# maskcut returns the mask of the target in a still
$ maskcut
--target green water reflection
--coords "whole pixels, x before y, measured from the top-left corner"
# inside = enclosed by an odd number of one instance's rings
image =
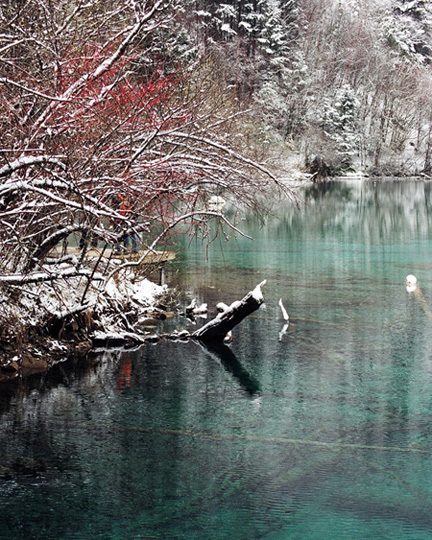
[[[303,194],[305,202],[298,211],[279,204],[264,228],[250,218],[242,226],[255,240],[239,238],[228,244],[212,243],[207,260],[203,246],[196,241],[182,252],[170,280],[185,285],[184,304],[194,297],[213,306],[219,301],[232,302],[265,278],[266,306],[241,323],[230,346],[209,350],[197,344],[163,342],[125,353],[113,352],[95,358],[91,368],[60,368],[49,378],[24,382],[15,394],[4,391],[0,427],[1,458],[0,471],[1,539],[98,539],[241,540],[245,539],[291,540],[430,539],[432,535],[432,326],[432,247],[430,225],[430,183],[418,182],[354,182],[311,189]],[[404,277],[411,272],[419,278],[424,301],[404,290]],[[283,322],[277,302],[282,297],[293,322],[284,334]],[[164,326],[194,329],[193,324],[180,317]]]

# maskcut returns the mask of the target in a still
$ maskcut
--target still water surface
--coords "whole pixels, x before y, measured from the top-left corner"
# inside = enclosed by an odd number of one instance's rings
[[[354,181],[303,191],[304,203],[298,211],[281,203],[263,228],[251,218],[242,227],[255,241],[239,238],[227,244],[212,243],[207,257],[201,243],[185,244],[170,280],[185,287],[184,304],[194,297],[212,307],[219,301],[233,302],[265,278],[266,306],[245,320],[235,331],[232,345],[209,351],[195,343],[162,342],[124,353],[114,352],[95,357],[91,368],[60,366],[51,376],[24,382],[13,394],[2,387],[0,426],[0,538],[16,539],[279,540],[431,540],[432,534],[432,275],[431,184],[426,182],[390,182]],[[418,277],[422,294],[407,293],[403,281],[410,272]],[[292,321],[285,334],[278,299],[282,297]],[[166,323],[165,330],[175,327],[194,329],[183,317]]]

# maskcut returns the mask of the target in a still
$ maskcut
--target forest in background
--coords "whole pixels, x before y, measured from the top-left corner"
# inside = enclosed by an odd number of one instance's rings
[[[432,49],[432,8],[430,2],[418,0],[230,0],[223,2],[203,1],[188,1],[178,19],[180,27],[186,29],[183,40],[178,42],[186,56],[194,50],[208,58],[217,58],[224,68],[223,76],[226,83],[235,87],[237,97],[259,114],[262,122],[258,129],[261,143],[271,150],[298,153],[299,166],[316,173],[318,168],[331,174],[341,174],[351,171],[363,172],[371,175],[402,175],[431,174],[431,129],[432,121],[431,65]]]

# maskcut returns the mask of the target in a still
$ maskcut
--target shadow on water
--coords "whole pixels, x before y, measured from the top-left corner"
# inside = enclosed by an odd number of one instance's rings
[[[226,371],[232,374],[234,378],[238,381],[240,385],[248,394],[252,396],[257,394],[261,391],[260,384],[243,366],[239,361],[231,349],[226,344],[204,344],[200,343],[204,351],[221,362]]]

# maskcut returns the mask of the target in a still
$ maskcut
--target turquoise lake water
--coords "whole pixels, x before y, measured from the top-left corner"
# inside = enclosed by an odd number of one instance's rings
[[[203,243],[181,239],[182,249],[167,278],[179,291],[180,310],[193,298],[208,303],[211,317],[217,302],[232,303],[265,279],[265,305],[235,328],[233,343],[210,350],[196,343],[161,342],[126,352],[112,351],[92,357],[91,365],[61,365],[50,374],[0,389],[0,538],[10,539],[285,540],[430,540],[432,536],[432,230],[431,183],[420,181],[352,181],[313,187],[300,193],[302,200],[299,210],[280,202],[263,227],[251,217],[239,226],[255,240],[243,238],[213,242],[207,251]],[[198,327],[204,320],[192,324],[180,316],[164,322],[158,331]],[[410,294],[403,283],[407,274],[416,274],[421,289]],[[278,304],[281,297],[291,317],[290,327],[286,330]]]

